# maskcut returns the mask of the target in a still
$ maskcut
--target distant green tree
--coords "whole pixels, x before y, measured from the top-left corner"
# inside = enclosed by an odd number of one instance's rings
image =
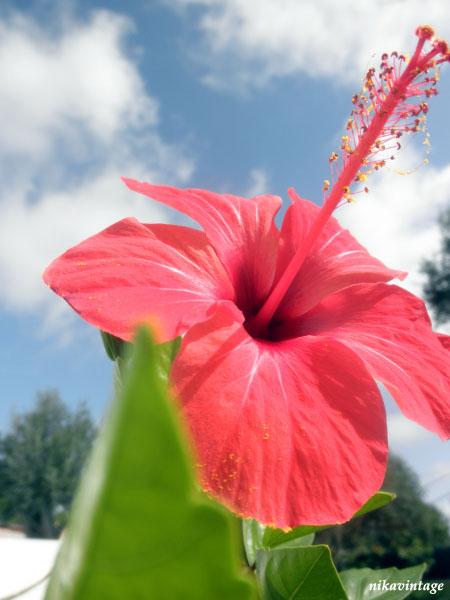
[[[429,259],[424,262],[422,270],[427,275],[427,279],[424,289],[425,298],[432,308],[437,322],[442,323],[450,319],[450,208],[441,214],[440,220],[441,240],[441,244],[439,252],[433,259]]]
[[[38,393],[37,404],[30,412],[14,417],[10,430],[0,441],[0,519],[5,523],[15,522],[23,526],[27,535],[34,537],[52,538],[58,535],[65,523],[66,518],[82,468],[95,436],[95,427],[88,411],[83,405],[72,412],[64,404],[56,391],[48,390]]]
[[[390,505],[354,520],[344,525],[321,532],[316,537],[316,542],[329,544],[333,551],[333,557],[339,568],[361,567],[382,568],[390,566],[405,567],[424,562],[432,564],[436,549],[450,546],[450,536],[447,521],[438,509],[424,501],[423,493],[416,475],[399,457],[392,457],[389,463],[383,489],[395,492],[398,496]]]

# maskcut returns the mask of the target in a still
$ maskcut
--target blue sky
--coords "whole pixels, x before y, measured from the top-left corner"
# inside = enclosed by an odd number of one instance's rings
[[[104,356],[98,334],[80,320],[40,282],[40,274],[50,260],[71,245],[124,216],[134,215],[145,221],[179,221],[181,217],[125,190],[118,177],[126,175],[168,184],[187,185],[243,194],[270,192],[286,198],[286,189],[292,185],[304,196],[320,203],[322,180],[328,177],[327,157],[335,147],[363,73],[382,50],[412,50],[415,25],[430,21],[442,36],[450,37],[450,8],[441,0],[407,2],[383,2],[358,8],[349,0],[336,3],[285,0],[281,5],[273,1],[157,0],[145,2],[3,2],[0,9],[0,108],[3,124],[0,157],[2,176],[0,238],[0,323],[3,341],[0,352],[1,393],[0,428],[6,428],[11,414],[32,405],[37,390],[55,386],[71,405],[83,399],[99,419],[111,392],[111,365]],[[376,254],[390,265],[411,271],[408,287],[419,294],[421,286],[420,261],[433,253],[439,244],[435,217],[450,201],[450,73],[444,74],[439,96],[433,100],[429,121],[432,143],[431,165],[405,178],[387,171],[371,183],[371,194],[341,214],[342,221]],[[450,470],[449,448],[396,414],[391,419],[391,444],[416,468],[425,483]],[[424,153],[419,141],[408,145],[398,167],[419,165]],[[450,476],[430,489],[430,498],[438,497],[450,489]],[[449,511],[448,499],[439,504]]]

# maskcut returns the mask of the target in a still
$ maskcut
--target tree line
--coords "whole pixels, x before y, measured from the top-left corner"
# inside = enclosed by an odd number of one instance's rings
[[[71,411],[61,399],[57,391],[53,390],[38,392],[36,405],[28,412],[13,417],[9,431],[0,437],[0,525],[20,527],[29,537],[53,538],[58,536],[66,522],[70,506],[80,475],[82,468],[95,436],[96,428],[86,407],[82,405]]]

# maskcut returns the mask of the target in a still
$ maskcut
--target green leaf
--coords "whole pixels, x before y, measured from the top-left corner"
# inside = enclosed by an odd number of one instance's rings
[[[176,357],[181,345],[181,337],[177,337],[177,338],[159,345],[157,346],[158,354],[158,371],[163,380],[163,381],[167,382],[168,373],[169,373],[172,363]]]
[[[271,546],[271,548],[275,547],[277,548],[295,548],[304,546],[308,546],[313,544],[316,534],[312,533],[307,535],[294,538],[287,540],[275,546]]]
[[[181,337],[179,337],[164,343],[156,345],[155,364],[157,373],[166,385],[168,381],[168,377],[172,363],[176,357],[181,345]],[[116,392],[123,392],[123,381],[128,365],[128,363],[132,355],[133,344],[120,340],[101,331],[102,337],[105,335],[123,344],[115,355],[115,362],[114,383]]]
[[[409,596],[413,590],[411,588],[411,584],[417,584],[422,578],[426,567],[425,563],[420,565],[403,569],[391,568],[379,570],[373,570],[368,568],[358,569],[351,569],[340,573],[341,579],[348,595],[349,600],[401,600]],[[407,586],[409,583],[409,589],[389,589],[392,584]],[[372,585],[375,586],[373,590],[368,586]]]
[[[111,360],[116,361],[119,359],[127,359],[130,354],[131,354],[132,344],[104,331],[100,330],[101,337],[106,353]],[[164,343],[157,345],[158,349],[158,358],[160,362],[162,372],[166,377],[171,365],[179,350],[181,343],[181,336]]]
[[[263,547],[270,548],[278,546],[304,536],[307,536],[334,526],[333,523],[329,525],[315,526],[301,526],[286,532],[280,529],[266,528],[263,537]],[[368,500],[355,514],[352,518],[356,518],[382,507],[391,502],[395,499],[395,494],[381,491],[377,493]]]
[[[236,561],[239,547],[229,513],[202,495],[197,489],[184,437],[181,432],[172,401],[167,398],[166,387],[159,373],[160,363],[159,350],[151,341],[147,332],[141,331],[137,338],[134,356],[125,372],[123,390],[116,398],[99,438],[77,495],[70,521],[47,591],[46,600],[96,600],[103,598],[122,600],[129,598],[154,598],[160,600],[179,598],[196,600],[217,598],[233,600],[252,598],[253,585],[239,571]]]
[[[288,531],[264,526],[255,520],[244,520],[242,525],[244,545],[248,563],[251,567],[255,564],[257,551],[262,549],[269,550],[280,546],[287,547],[296,547],[313,544],[315,532],[323,530],[334,526],[335,525],[313,526],[301,526]],[[391,502],[395,499],[395,494],[381,491],[372,496],[355,514],[353,518],[355,518],[382,507]]]
[[[106,353],[109,358],[114,361],[119,358],[123,358],[131,344],[113,335],[106,332],[100,330],[100,333],[104,347]]]
[[[309,545],[313,544],[315,535],[314,533],[293,538],[289,538],[289,532],[285,533],[281,530],[267,528],[256,520],[250,519],[242,521],[243,538],[246,557],[249,566],[253,567],[256,561],[256,557],[258,550],[265,550],[269,551],[276,547],[288,547],[292,548]],[[276,543],[271,538],[276,535],[277,536]]]
[[[347,596],[334,566],[328,546],[321,545],[294,548],[277,548],[271,551],[259,551],[257,555],[257,571],[263,598],[267,600],[347,600]]]
[[[380,491],[375,494],[357,511],[353,517],[354,518],[358,517],[378,509],[392,502],[396,498],[396,494],[390,492]]]
[[[247,519],[242,521],[242,533],[245,552],[249,566],[253,567],[256,561],[257,551],[264,548],[263,541],[265,526],[253,519]]]

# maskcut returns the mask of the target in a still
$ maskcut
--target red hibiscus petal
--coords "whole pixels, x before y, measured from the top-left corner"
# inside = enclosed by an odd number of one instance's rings
[[[125,340],[132,339],[137,323],[149,322],[159,335],[160,341],[171,339],[183,333],[194,323],[205,319],[210,306],[219,300],[233,300],[234,292],[229,278],[203,233],[188,227],[161,225],[144,225],[129,217],[111,226],[67,251],[53,262],[44,273],[44,280],[54,291],[65,299],[84,319],[99,328]]]
[[[272,285],[275,271],[279,233],[274,223],[274,218],[281,205],[281,198],[271,195],[263,195],[248,199],[226,194],[219,194],[199,189],[179,189],[167,186],[159,186],[124,178],[124,182],[131,189],[182,212],[198,222],[204,230],[210,242],[229,274],[235,288],[239,307],[248,312],[258,307],[265,298]]]
[[[346,521],[382,484],[387,456],[385,411],[378,389],[359,358],[344,345],[332,340],[307,337],[273,344],[250,337],[241,323],[241,315],[221,306],[208,321],[193,326],[185,336],[181,350],[173,366],[172,379],[188,420],[198,457],[200,474],[205,490],[240,514],[277,527],[292,527],[302,524],[327,524]]]
[[[322,304],[303,317],[304,323],[296,330],[305,334],[323,334],[332,336],[349,346],[363,359],[372,375],[387,387],[405,416],[446,439],[450,436],[450,380],[448,346],[447,336],[438,336],[433,332],[423,301],[395,285],[369,284],[352,286],[327,298]]]
[[[370,255],[364,247],[346,230],[342,228],[336,219],[330,218],[303,264],[277,311],[274,319],[294,318],[305,313],[330,294],[353,284],[367,282],[385,282],[397,277],[402,279],[407,275],[402,272],[389,269],[378,260]],[[298,197],[290,190],[293,203],[288,209],[284,218],[281,233],[279,258],[277,268],[277,276],[281,274],[298,248],[303,243],[308,232],[320,209],[310,201]]]
[[[438,333],[436,334],[439,341],[447,350],[450,350],[450,336],[445,334]]]

